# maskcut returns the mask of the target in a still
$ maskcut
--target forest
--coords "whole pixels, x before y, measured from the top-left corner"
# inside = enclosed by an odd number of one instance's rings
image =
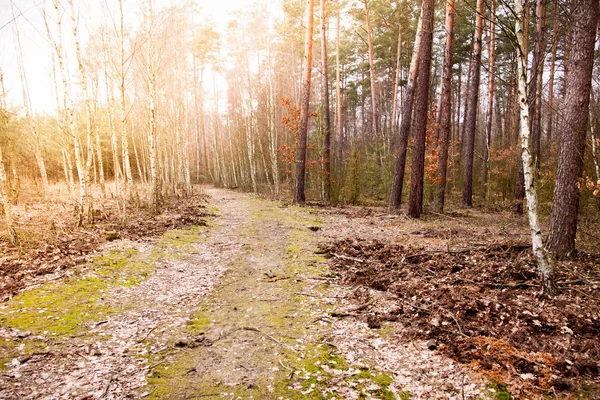
[[[168,398],[226,397],[231,389],[233,398],[452,398],[597,398],[600,394],[600,298],[600,13],[598,0],[236,0],[219,5],[202,0],[3,0],[0,4],[0,278],[0,348],[2,399],[44,396],[71,398],[137,397]],[[199,360],[218,346],[249,352],[234,337],[246,334],[253,353],[260,346],[278,346],[286,358],[262,360],[289,376],[267,383],[258,364],[212,377],[211,367],[220,371],[219,356],[204,364]],[[448,372],[409,382],[396,363],[360,327],[391,333],[386,324],[397,324],[396,336],[419,340],[423,348],[413,354],[394,341],[395,351],[413,362],[430,350],[440,357],[428,370]],[[77,367],[67,365],[48,388],[35,380],[41,364],[61,366],[59,356],[86,347],[85,359],[107,353],[104,368],[73,375]],[[257,327],[247,313],[238,325],[208,297],[241,309],[260,296],[259,286],[267,293],[287,296],[278,311],[254,304]],[[126,305],[154,290],[166,290],[160,318]],[[293,343],[299,325],[309,324],[319,331]],[[137,324],[135,334],[116,333],[128,318]],[[297,295],[310,310],[290,317]],[[103,347],[82,332],[113,337]],[[277,324],[267,316],[279,312],[294,322]],[[364,356],[383,369],[351,364]],[[325,279],[328,293],[305,283]],[[33,320],[36,311],[48,314],[48,324]],[[355,332],[337,340],[329,330]],[[173,296],[190,310],[180,315]],[[114,343],[127,335],[125,351]],[[170,336],[160,326],[178,326]],[[327,336],[319,346],[308,340]]]

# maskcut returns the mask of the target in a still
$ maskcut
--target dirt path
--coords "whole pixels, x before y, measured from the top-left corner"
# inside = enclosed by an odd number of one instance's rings
[[[4,366],[0,366],[0,398],[80,398],[267,398],[481,398],[486,387],[457,365],[429,351],[424,343],[400,341],[391,330],[375,331],[349,318],[332,317],[332,310],[352,314],[350,307],[366,297],[376,302],[380,294],[339,287],[329,279],[325,259],[315,253],[318,241],[333,234],[327,220],[321,220],[311,209],[283,206],[242,194],[215,189],[206,189],[218,214],[206,227],[170,232],[156,239],[140,243],[122,242],[66,281],[51,282],[31,289],[0,306],[0,349]]]

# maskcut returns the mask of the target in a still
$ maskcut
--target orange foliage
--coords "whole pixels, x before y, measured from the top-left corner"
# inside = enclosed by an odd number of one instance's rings
[[[296,154],[298,146],[298,139],[300,124],[300,108],[293,105],[290,99],[281,98],[281,103],[286,109],[287,115],[282,118],[281,122],[294,136],[294,144],[290,146],[286,144],[282,144],[277,150],[281,157],[282,162],[286,168],[283,172],[289,175],[293,174],[296,161]],[[307,160],[306,165],[307,169],[312,169],[317,164],[323,164],[324,160]],[[318,113],[309,113],[309,117],[316,118],[318,117]],[[314,150],[314,146],[307,144],[307,150]]]
[[[600,179],[598,179],[595,183],[594,181],[591,177],[584,173],[584,175],[577,184],[577,185],[580,190],[587,190],[591,192],[594,197],[600,197]]]
[[[438,134],[440,127],[436,120],[437,109],[434,105],[431,109],[429,113],[426,130],[426,144],[425,167],[425,174],[428,184],[441,184],[441,176],[438,174],[437,167],[439,155],[439,148],[440,142]]]

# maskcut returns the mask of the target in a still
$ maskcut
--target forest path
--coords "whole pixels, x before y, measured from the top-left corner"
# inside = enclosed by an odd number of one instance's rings
[[[217,216],[207,226],[167,232],[161,237],[143,242],[115,242],[112,249],[69,278],[30,289],[0,307],[0,391],[0,398],[91,399],[149,398],[170,399],[209,398],[409,398],[481,398],[481,386],[450,361],[427,350],[423,342],[400,343],[351,319],[331,317],[332,310],[348,310],[349,302],[361,301],[365,294],[338,286],[330,278],[325,259],[318,254],[317,242],[334,237],[340,228],[314,210],[266,201],[250,195],[213,188],[205,188]]]

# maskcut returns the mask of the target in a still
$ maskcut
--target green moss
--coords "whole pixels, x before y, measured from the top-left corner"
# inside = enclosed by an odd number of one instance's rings
[[[408,391],[403,391],[399,393],[399,398],[402,400],[408,400],[412,398],[412,394]]]
[[[206,313],[206,310],[197,310],[192,316],[188,324],[189,326],[189,330],[194,333],[203,333],[208,330],[211,324],[211,321]]]
[[[493,383],[489,385],[489,386],[493,394],[495,400],[511,400],[513,399],[512,395],[508,392],[507,388],[504,384],[498,383]]]
[[[85,329],[87,323],[99,320],[118,311],[103,300],[111,286],[132,286],[138,284],[147,278],[152,271],[152,265],[136,260],[138,254],[136,250],[116,250],[95,259],[92,263],[92,270],[88,276],[71,278],[61,282],[48,283],[34,289],[26,291],[12,299],[0,313],[0,325],[34,333],[47,333],[60,336],[75,334]]]
[[[9,367],[9,363],[14,359],[22,356],[26,356],[38,352],[42,352],[48,345],[48,343],[42,341],[26,339],[17,339],[13,340],[4,338],[0,338],[0,372],[7,370]]]

